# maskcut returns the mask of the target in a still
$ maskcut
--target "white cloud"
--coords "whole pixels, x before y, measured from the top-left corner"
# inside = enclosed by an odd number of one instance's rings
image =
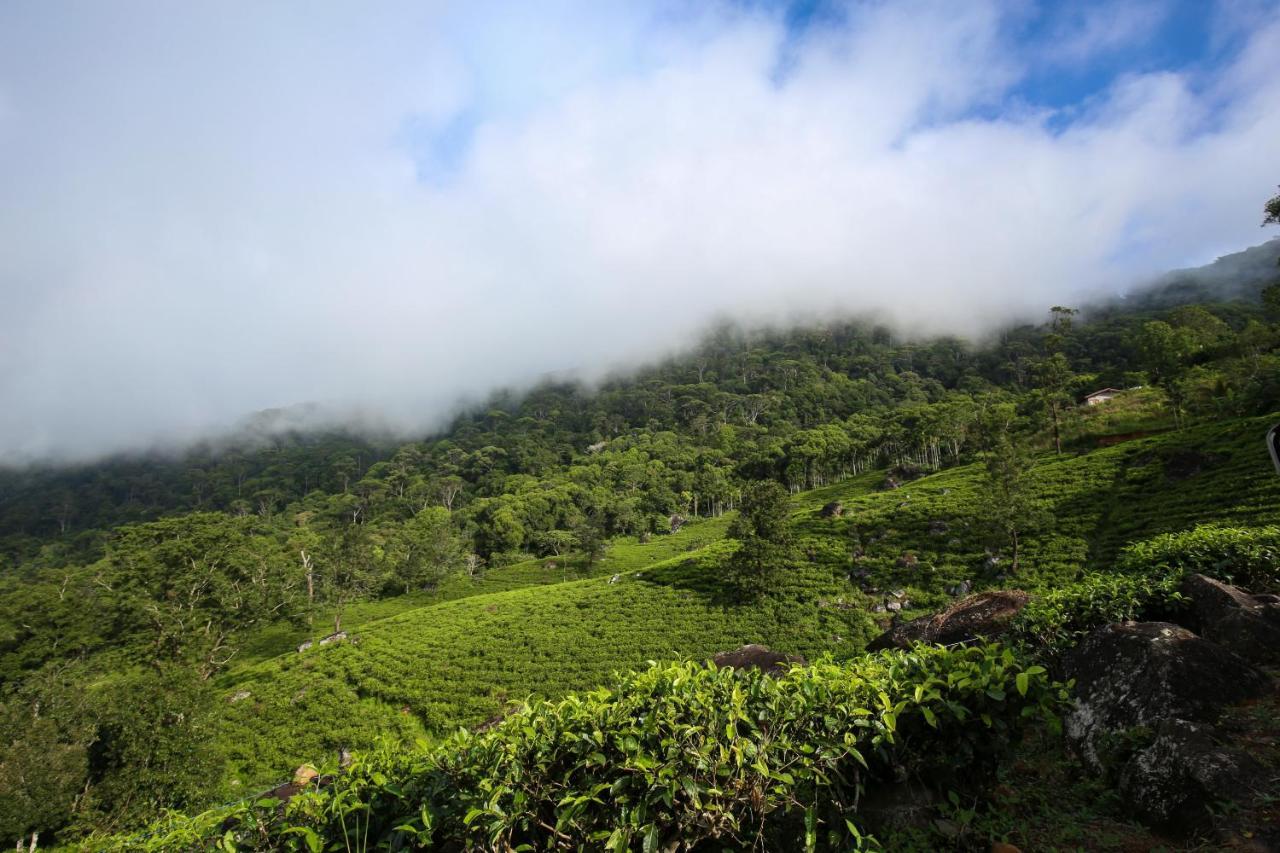
[[[847,30],[814,30],[795,44],[777,18],[724,6],[561,4],[535,16],[532,5],[378,6],[379,13],[316,4],[219,6],[9,4],[0,14],[0,88],[10,104],[0,146],[0,452],[88,453],[199,433],[255,409],[311,400],[370,408],[403,423],[422,422],[460,395],[570,367],[590,374],[677,346],[721,311],[759,319],[832,309],[879,311],[919,331],[977,331],[1022,312],[1038,312],[1090,287],[1126,283],[1135,275],[1200,261],[1258,239],[1258,205],[1279,172],[1280,34],[1274,16],[1256,28],[1238,62],[1205,81],[1170,72],[1125,78],[1063,131],[1047,130],[1045,113],[1029,110],[984,119],[1026,69],[1007,40],[1001,3],[874,4],[853,11]],[[469,110],[475,126],[450,175],[422,181],[424,134]],[[785,46],[796,60],[779,82],[777,59]]]
[[[1126,2],[1101,1],[1101,2],[1064,4],[1062,16],[1044,50],[1044,59],[1071,64],[1081,62],[1149,41],[1170,13],[1168,0],[1130,0]]]

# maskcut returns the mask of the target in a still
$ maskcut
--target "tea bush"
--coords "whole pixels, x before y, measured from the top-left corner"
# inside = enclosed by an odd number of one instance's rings
[[[1181,574],[1126,575],[1093,574],[1064,588],[1047,592],[1033,599],[1016,618],[1012,626],[1012,635],[1038,649],[1051,654],[1066,650],[1095,628],[1117,621],[1149,619],[1155,613],[1166,614],[1181,600],[1178,591]]]
[[[1122,551],[1117,562],[1119,570],[1148,574],[1179,575],[1199,573],[1238,585],[1256,593],[1280,591],[1280,525],[1268,525],[1248,528],[1213,525],[1202,525],[1186,531],[1158,536],[1131,544]]]
[[[270,799],[170,822],[138,837],[97,840],[98,849],[207,849],[300,850],[441,847],[448,849],[688,849],[705,840],[738,848],[855,850],[873,844],[858,805],[866,791],[906,775],[945,785],[971,784],[1002,757],[1030,722],[1055,718],[1066,699],[1065,688],[1052,682],[1042,667],[1024,664],[1009,649],[992,644],[952,650],[933,647],[883,653],[842,664],[827,660],[774,677],[693,663],[665,665],[622,676],[608,688],[525,706],[487,733],[460,732],[432,747],[410,750],[386,748],[362,755],[327,787],[295,798],[285,807]]]

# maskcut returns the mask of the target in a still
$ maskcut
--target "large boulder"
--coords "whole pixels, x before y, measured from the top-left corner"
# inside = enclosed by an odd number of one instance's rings
[[[869,651],[893,648],[909,648],[913,643],[920,642],[948,645],[981,637],[994,638],[1004,633],[1012,620],[1026,605],[1031,597],[1018,589],[978,593],[956,602],[941,612],[895,625],[871,642],[867,647]]]
[[[1180,592],[1191,601],[1194,620],[1202,636],[1245,658],[1262,663],[1280,663],[1280,595],[1251,595],[1235,587],[1199,574],[1194,574],[1184,578]]]
[[[1212,722],[1226,705],[1263,695],[1269,688],[1269,679],[1235,654],[1174,624],[1157,622],[1125,622],[1106,625],[1092,632],[1064,659],[1066,675],[1075,679],[1076,701],[1064,722],[1067,739],[1089,767],[1099,771],[1109,769],[1111,744],[1136,727],[1152,727],[1166,719],[1182,719],[1197,722]]]
[[[711,660],[716,667],[732,667],[739,670],[753,668],[759,669],[770,675],[780,675],[793,665],[803,665],[807,663],[804,657],[799,655],[789,655],[773,651],[766,646],[755,644],[747,644],[735,650],[718,653]]]
[[[820,511],[821,517],[828,518],[837,518],[843,516],[844,508],[841,502],[837,501],[832,501],[823,506]]]
[[[1180,719],[1169,719],[1158,723],[1153,741],[1129,760],[1119,776],[1119,790],[1128,808],[1144,822],[1161,829],[1184,832],[1200,828],[1211,814],[1210,809],[1217,801],[1244,802],[1252,797],[1257,786],[1267,779],[1265,768],[1241,750],[1218,743],[1210,727]]]

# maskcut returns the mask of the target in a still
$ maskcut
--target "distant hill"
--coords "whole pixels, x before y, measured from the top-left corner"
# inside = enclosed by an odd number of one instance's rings
[[[1257,246],[1223,256],[1204,266],[1167,272],[1112,303],[1110,307],[1140,311],[1153,311],[1185,304],[1242,300],[1257,301],[1262,288],[1280,279],[1280,237]]]

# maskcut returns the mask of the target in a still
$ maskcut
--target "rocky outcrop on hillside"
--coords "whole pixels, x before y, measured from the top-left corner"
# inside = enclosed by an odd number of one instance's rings
[[[739,670],[752,668],[759,669],[770,675],[779,675],[792,665],[806,665],[805,657],[798,655],[789,655],[774,651],[765,646],[756,644],[747,644],[735,650],[718,653],[711,660],[716,667],[732,667]]]
[[[1099,626],[1055,662],[1064,680],[1074,680],[1073,703],[1063,722],[1068,747],[1088,769],[1113,785],[1128,815],[1163,834],[1237,837],[1221,814],[1224,801],[1240,809],[1259,808],[1280,784],[1274,769],[1263,766],[1232,729],[1219,724],[1225,712],[1244,713],[1255,700],[1273,701],[1276,683],[1261,667],[1280,664],[1280,596],[1256,595],[1203,575],[1186,576],[1179,590],[1187,606],[1173,616],[1181,623],[1124,621]],[[938,613],[893,626],[869,645],[869,650],[909,647],[916,642],[946,644],[1001,636],[1031,598],[1025,592],[1009,590],[968,596]],[[1263,839],[1258,850],[1280,849],[1280,830],[1276,839]]]
[[[1254,662],[1272,664],[1280,663],[1280,595],[1250,595],[1234,587],[1199,574],[1187,576],[1182,585],[1181,593],[1192,602],[1192,617],[1194,625],[1204,637]]]
[[[905,649],[918,642],[946,645],[972,640],[978,637],[995,638],[1004,634],[1015,616],[1026,606],[1030,599],[1028,593],[1018,590],[984,592],[966,597],[941,612],[892,626],[868,645],[868,651],[895,648]]]
[[[1256,788],[1265,778],[1265,769],[1241,749],[1220,742],[1211,726],[1180,719],[1164,719],[1157,725],[1151,744],[1136,752],[1120,771],[1118,789],[1124,801],[1135,817],[1152,826],[1178,831],[1194,830],[1206,816],[1205,805],[1221,801],[1241,802],[1252,796]]]
[[[1224,706],[1260,696],[1269,688],[1268,678],[1237,655],[1174,624],[1158,622],[1124,622],[1103,626],[1087,636],[1065,661],[1066,674],[1076,681],[1074,709],[1065,718],[1066,737],[1088,766],[1101,772],[1107,768],[1111,742],[1136,727],[1154,727],[1164,720],[1214,722]]]

